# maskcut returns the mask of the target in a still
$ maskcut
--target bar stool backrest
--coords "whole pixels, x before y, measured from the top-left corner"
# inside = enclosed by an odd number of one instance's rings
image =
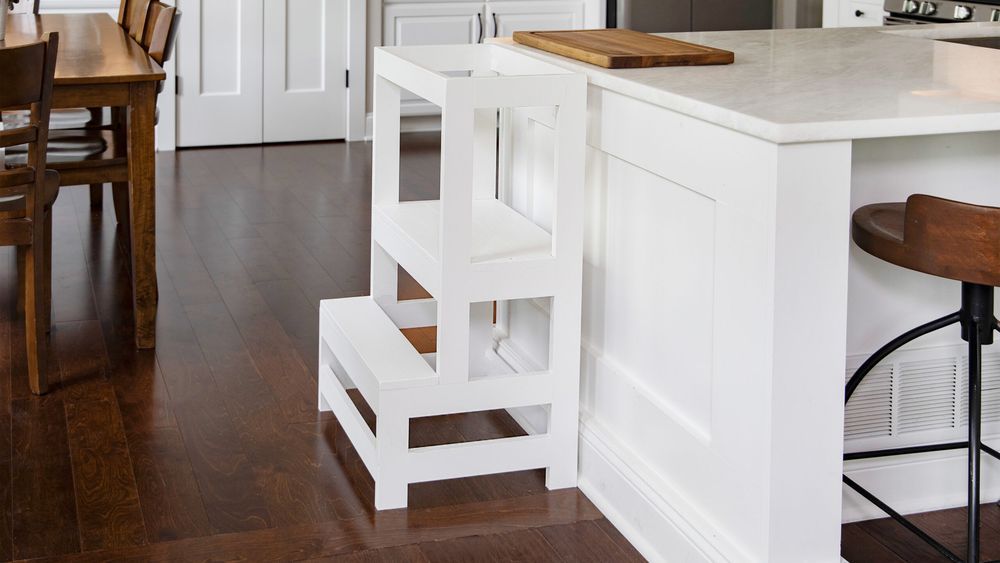
[[[971,283],[995,286],[1000,286],[1000,208],[969,204],[916,193],[907,199],[904,229],[904,243],[915,260],[919,270]]]

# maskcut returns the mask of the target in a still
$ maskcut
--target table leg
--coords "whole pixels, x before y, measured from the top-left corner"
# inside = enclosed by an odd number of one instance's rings
[[[131,83],[127,125],[128,131],[130,224],[133,307],[135,326],[135,340],[137,348],[153,348],[155,344],[155,321],[158,295],[157,289],[155,250],[155,158],[154,135],[155,105],[155,82]]]

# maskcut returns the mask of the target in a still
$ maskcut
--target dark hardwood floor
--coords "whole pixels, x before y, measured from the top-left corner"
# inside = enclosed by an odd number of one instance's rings
[[[8,407],[0,412],[0,559],[82,560],[411,561],[521,560],[628,561],[642,558],[578,490],[546,491],[541,470],[410,486],[410,510],[373,513],[373,482],[333,417],[316,413],[317,310],[319,299],[364,294],[368,287],[370,145],[332,143],[183,151],[159,154],[157,191],[159,302],[157,350],[140,352],[133,348],[127,264],[118,248],[110,192],[102,211],[91,211],[86,187],[63,189],[54,211],[54,320],[49,363],[54,390],[44,397],[32,397],[26,383],[23,324],[15,317],[16,275],[13,251],[0,250],[0,400]],[[514,435],[520,430],[505,413],[491,412],[413,421],[412,442],[419,445]],[[409,137],[402,167],[408,198],[433,197],[439,172],[435,136]],[[433,349],[433,335],[419,330],[410,334],[419,348]]]
[[[103,211],[91,211],[86,187],[64,189],[54,210],[54,318],[50,364],[54,391],[41,399],[28,393],[22,324],[15,314],[16,276],[12,249],[0,249],[0,401],[8,407],[0,412],[0,559],[105,560],[528,561],[636,561],[642,558],[578,490],[546,492],[540,470],[410,486],[410,510],[373,513],[373,483],[334,419],[316,414],[317,303],[324,298],[364,294],[368,287],[370,145],[331,143],[196,150],[160,154],[158,161],[158,267],[160,290],[156,351],[138,351],[132,346],[127,264],[118,248],[109,193]],[[843,554],[851,563],[940,560],[892,522],[875,521],[845,526]],[[508,416],[494,412],[413,421],[412,440],[420,445],[512,435],[520,431]],[[438,174],[437,139],[433,136],[407,135],[402,167],[407,198],[434,198]],[[921,515],[918,520],[957,551],[964,540],[962,509]],[[1000,508],[984,506],[984,556],[1000,559]],[[433,334],[417,330],[408,334],[419,349],[433,350]],[[404,290],[415,297],[420,289],[404,282]]]
[[[893,520],[887,518],[845,525],[842,529],[842,556],[852,563],[891,563],[910,562],[945,563],[949,560],[944,557]],[[964,507],[912,515],[909,519],[958,556],[964,557],[966,546],[966,525],[967,511]],[[994,502],[981,505],[981,561],[1000,561],[1000,507]]]

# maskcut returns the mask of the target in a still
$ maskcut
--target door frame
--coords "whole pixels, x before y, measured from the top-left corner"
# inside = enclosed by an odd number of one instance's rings
[[[348,44],[347,49],[347,69],[349,73],[349,85],[347,95],[347,141],[360,141],[365,140],[366,115],[367,51],[367,0],[348,0],[347,35]]]

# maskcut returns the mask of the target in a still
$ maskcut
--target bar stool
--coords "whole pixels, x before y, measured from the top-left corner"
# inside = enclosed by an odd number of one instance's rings
[[[973,205],[925,195],[911,195],[905,203],[883,203],[864,206],[853,214],[852,237],[858,246],[873,256],[902,267],[962,282],[960,310],[908,331],[888,343],[868,358],[851,378],[846,387],[846,403],[868,373],[892,352],[922,335],[959,323],[963,340],[969,343],[969,428],[967,441],[890,449],[846,454],[844,460],[852,460],[968,448],[968,533],[966,561],[979,562],[980,451],[1000,459],[1000,453],[981,442],[981,347],[993,343],[993,330],[1000,330],[1000,324],[994,315],[994,287],[1000,286],[1000,208]],[[843,481],[951,561],[962,562],[961,558],[844,474]]]

